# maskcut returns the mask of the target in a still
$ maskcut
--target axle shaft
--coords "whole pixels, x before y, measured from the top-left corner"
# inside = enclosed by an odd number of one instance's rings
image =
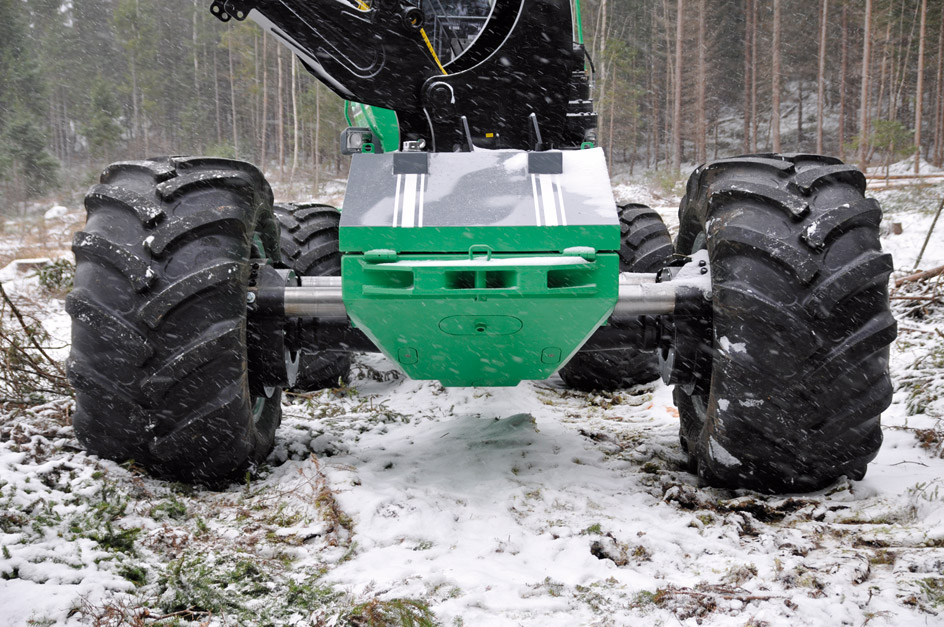
[[[619,297],[613,314],[615,317],[671,314],[675,311],[677,287],[670,282],[656,283],[656,274],[621,273],[619,279]],[[342,282],[340,277],[302,277],[300,287],[284,287],[284,315],[288,317],[309,318],[346,318],[346,313],[342,296]]]

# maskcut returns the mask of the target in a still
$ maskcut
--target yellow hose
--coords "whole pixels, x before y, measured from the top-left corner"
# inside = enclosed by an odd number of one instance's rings
[[[435,51],[431,42],[426,34],[425,29],[421,28],[420,32],[431,54],[433,59],[439,68],[443,75],[447,75],[448,74],[441,63]]]

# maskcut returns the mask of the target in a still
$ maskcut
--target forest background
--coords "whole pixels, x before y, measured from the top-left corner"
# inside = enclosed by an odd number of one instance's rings
[[[861,165],[883,163],[915,153],[939,168],[944,160],[944,2],[923,0],[582,0],[584,38],[595,69],[593,94],[600,117],[598,142],[618,167],[677,172],[682,164],[746,152],[812,152],[833,154]],[[311,180],[314,194],[327,177],[343,176],[346,165],[338,150],[338,133],[344,126],[343,101],[307,74],[286,50],[251,22],[220,24],[201,0],[0,0],[0,157],[0,212],[14,212],[34,198],[89,185],[107,162],[165,154],[208,154],[252,160],[285,177]]]

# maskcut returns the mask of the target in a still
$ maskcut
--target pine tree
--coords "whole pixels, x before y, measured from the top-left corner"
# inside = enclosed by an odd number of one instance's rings
[[[7,181],[0,189],[5,201],[17,201],[43,193],[56,182],[58,164],[46,149],[45,129],[43,124],[46,87],[33,50],[24,3],[17,0],[0,0],[0,58],[0,179]]]

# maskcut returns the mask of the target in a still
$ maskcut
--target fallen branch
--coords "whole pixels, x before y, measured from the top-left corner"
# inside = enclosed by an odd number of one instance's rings
[[[944,173],[926,173],[924,174],[899,174],[883,175],[885,174],[868,176],[867,180],[871,181],[876,180],[895,180],[918,179],[931,179],[944,177]]]
[[[898,287],[906,283],[924,281],[935,277],[944,273],[944,265],[925,271],[920,272],[900,278],[895,281],[895,286]]]
[[[936,334],[940,334],[940,331],[936,329],[922,329],[907,327],[900,325],[898,327],[898,331],[922,333],[933,335]]]
[[[660,591],[666,595],[681,595],[699,598],[720,598],[726,600],[737,600],[742,602],[759,601],[765,601],[775,599],[782,599],[787,597],[780,595],[761,595],[744,592],[740,592],[736,590],[721,588],[714,590],[698,591],[687,588],[677,588],[671,587]]]
[[[921,301],[939,301],[941,298],[941,296],[923,296],[919,295],[913,296],[902,296],[894,295],[889,297],[892,300],[898,300]]]
[[[928,231],[926,238],[915,262],[915,270],[918,267],[929,242],[933,231],[941,214],[944,209],[944,198],[942,198]]]
[[[0,295],[3,299],[10,307],[12,312],[17,319],[20,325],[24,331],[29,341],[59,374],[62,380],[66,380],[66,375],[57,361],[50,357],[43,348],[36,340],[33,332],[26,323],[21,313],[11,300],[5,291],[0,281]]]
[[[142,617],[148,620],[157,621],[162,621],[174,618],[186,618],[207,617],[211,617],[212,613],[207,611],[197,610],[193,608],[183,610],[158,616],[153,616],[146,610],[142,613]]]

